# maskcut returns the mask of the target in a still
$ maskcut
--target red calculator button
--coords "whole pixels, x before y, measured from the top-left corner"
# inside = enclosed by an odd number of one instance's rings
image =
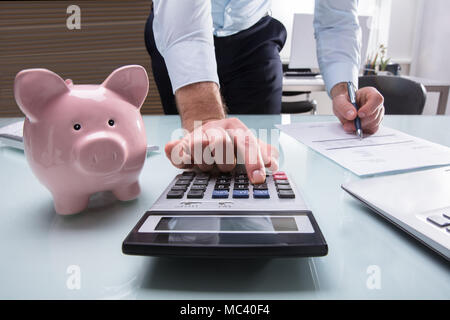
[[[273,178],[275,180],[287,180],[287,176],[285,175],[274,175]]]

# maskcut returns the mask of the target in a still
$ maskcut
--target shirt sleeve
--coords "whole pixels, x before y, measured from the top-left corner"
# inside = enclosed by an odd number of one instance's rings
[[[209,81],[219,84],[213,37],[213,25],[211,11],[211,4],[209,0],[153,0],[154,16],[153,27],[156,45],[164,59],[166,64],[174,93],[180,88],[189,84],[200,82]]]
[[[318,63],[329,95],[331,90],[337,83],[351,81],[357,86],[360,62],[361,38],[361,32],[358,20],[357,11],[357,0],[315,0],[314,25]]]

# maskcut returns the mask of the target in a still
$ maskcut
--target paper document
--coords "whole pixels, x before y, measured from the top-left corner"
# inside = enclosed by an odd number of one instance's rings
[[[397,171],[450,164],[450,148],[421,139],[387,127],[380,127],[376,134],[368,136],[361,140],[353,133],[346,133],[339,122],[310,122],[306,123],[296,123],[277,126],[280,130],[351,171],[360,176]]]

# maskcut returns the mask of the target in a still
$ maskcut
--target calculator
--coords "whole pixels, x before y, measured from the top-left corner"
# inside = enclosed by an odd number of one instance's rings
[[[142,217],[122,243],[122,253],[133,255],[220,258],[299,257],[325,256],[328,251],[327,243],[312,213],[304,202],[300,192],[286,173],[281,171],[266,174],[266,181],[261,184],[251,184],[243,167],[239,166],[233,172],[227,173],[215,172],[209,173],[194,171],[184,171],[176,176],[153,205]]]

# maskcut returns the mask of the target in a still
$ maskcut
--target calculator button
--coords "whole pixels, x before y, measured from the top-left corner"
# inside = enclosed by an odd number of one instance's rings
[[[214,190],[212,194],[212,197],[213,199],[218,198],[228,198],[229,196],[229,191],[227,190]]]
[[[253,185],[253,190],[267,190],[268,188],[266,183],[262,183],[264,184],[257,184]]]
[[[441,215],[435,215],[433,216],[427,217],[427,220],[440,227],[445,227],[450,226],[450,219],[448,219]]]
[[[222,184],[224,185],[228,184],[228,185],[230,184],[230,180],[226,179],[219,179],[215,182],[218,184]]]
[[[172,190],[167,193],[167,199],[178,199],[183,197],[184,193],[184,191],[180,190],[172,191]]]
[[[266,185],[267,184],[267,180],[263,180],[265,181],[261,183],[252,183],[253,186],[258,185],[262,185],[262,184]]]
[[[205,191],[206,189],[206,185],[194,185],[192,186],[191,186],[190,190],[198,190]]]
[[[274,175],[273,178],[275,180],[287,180],[287,176],[285,175]]]
[[[177,185],[188,186],[190,183],[190,181],[184,180],[180,180],[176,181],[175,185]]]
[[[195,198],[199,199],[203,198],[204,192],[200,190],[190,190],[187,194],[187,198]]]
[[[195,179],[193,183],[195,185],[206,185],[208,184],[208,180],[206,179]]]
[[[278,193],[279,198],[295,198],[295,195],[293,191],[291,190],[279,190]]]
[[[233,198],[249,198],[249,194],[248,190],[233,190]]]
[[[276,186],[277,190],[292,190],[291,186],[289,184],[287,185],[278,185]]]
[[[275,185],[289,185],[289,181],[287,180],[276,180],[275,183]]]
[[[255,190],[254,188],[253,193],[254,198],[270,198],[270,196],[268,190]]]
[[[215,185],[214,189],[217,190],[229,190],[229,185]]]
[[[197,175],[196,178],[199,179],[205,179],[209,180],[210,178],[210,174],[206,173],[201,173]]]
[[[191,171],[186,171],[182,173],[182,176],[188,177],[186,176],[193,177],[196,175],[195,172]]]
[[[193,177],[186,176],[186,177],[183,176],[181,177],[176,181],[184,181],[191,182],[193,179]]]
[[[238,179],[234,181],[236,182],[234,183],[239,184],[247,184],[249,183],[247,179]]]
[[[245,174],[237,174],[236,176],[235,174],[235,179],[247,179],[247,175]]]
[[[183,185],[176,185],[172,187],[171,190],[172,191],[183,191],[183,192],[187,190],[187,186]]]
[[[286,175],[286,173],[282,171],[278,171],[273,173],[274,177],[276,175]]]
[[[227,173],[223,173],[219,175],[218,178],[219,179],[231,179],[231,174]]]
[[[248,190],[248,185],[246,184],[235,184],[234,187],[235,190]]]

